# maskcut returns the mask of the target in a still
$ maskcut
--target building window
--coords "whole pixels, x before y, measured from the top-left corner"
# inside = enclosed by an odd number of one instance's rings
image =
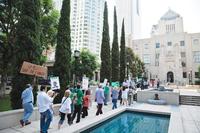
[[[200,78],[200,76],[199,72],[195,72],[195,78]]]
[[[168,42],[167,44],[168,46],[172,46],[172,42]]]
[[[155,61],[155,66],[159,66],[159,61]]]
[[[185,46],[185,41],[180,41],[180,46]]]
[[[186,67],[186,64],[183,60],[181,63],[182,67]]]
[[[199,44],[199,40],[198,39],[194,39],[193,42],[194,45],[198,45]]]
[[[181,52],[181,58],[185,58],[186,57],[186,53],[185,52]]]
[[[160,48],[160,43],[156,43],[156,48]]]
[[[200,63],[200,51],[197,51],[193,52],[193,59],[194,63]]]
[[[147,49],[148,49],[148,44],[144,44],[144,48]]]
[[[183,72],[183,78],[187,78],[187,73],[185,72]]]
[[[155,58],[158,59],[159,59],[160,53],[156,53]]]
[[[146,64],[150,64],[150,55],[148,54],[144,54],[143,57],[143,62]]]

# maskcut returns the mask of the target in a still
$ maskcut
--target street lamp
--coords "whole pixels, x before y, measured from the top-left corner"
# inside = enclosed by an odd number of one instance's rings
[[[74,66],[74,78],[75,76],[74,82],[74,86],[76,84],[77,76],[76,78],[77,74],[77,71],[78,59],[80,56],[80,51],[76,50],[74,52],[75,63]]]

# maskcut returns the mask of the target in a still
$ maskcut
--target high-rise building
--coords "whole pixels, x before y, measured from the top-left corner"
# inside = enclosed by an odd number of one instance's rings
[[[100,57],[101,43],[103,23],[103,16],[104,4],[105,0],[71,0],[71,47],[72,51],[77,50],[81,50],[82,48],[86,48],[88,49],[98,57]]]
[[[123,18],[125,22],[125,27],[126,41],[126,45],[129,46],[131,45],[131,40],[134,39],[138,39],[140,36],[140,0],[115,0],[116,4],[118,21],[118,36],[122,35],[121,34],[121,30],[122,22]]]
[[[141,39],[133,41],[132,48],[137,55],[141,58],[145,64],[146,72],[146,76],[150,79],[155,80],[153,79],[159,78],[162,84],[169,82],[179,85],[190,84],[193,84],[198,77],[198,68],[200,64],[200,33],[192,33],[192,34],[184,32],[183,21],[182,17],[178,14],[170,9],[159,19],[158,24],[152,26],[151,38]]]

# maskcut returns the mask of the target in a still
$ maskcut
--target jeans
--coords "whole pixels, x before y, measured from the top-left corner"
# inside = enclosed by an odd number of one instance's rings
[[[117,107],[117,99],[112,99],[113,106],[112,109],[118,108]]]
[[[74,108],[75,106],[74,112],[72,118],[72,122],[75,118],[77,113],[77,118],[76,123],[80,122],[80,118],[82,105],[75,105]]]
[[[41,133],[47,133],[49,126],[52,120],[52,115],[49,109],[46,111],[39,114],[41,114],[40,121],[40,127]]]
[[[24,103],[23,106],[24,110],[23,121],[24,123],[28,122],[28,120],[30,117],[33,111],[33,106],[32,102],[28,102],[30,103]]]
[[[97,107],[98,107],[96,114],[96,115],[103,114],[102,109],[103,104],[99,104],[99,102]]]
[[[104,101],[104,105],[108,105],[107,104],[109,96],[109,94],[104,93],[105,97]]]

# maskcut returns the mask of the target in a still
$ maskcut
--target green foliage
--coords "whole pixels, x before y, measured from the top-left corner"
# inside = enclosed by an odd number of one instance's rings
[[[94,71],[97,69],[97,65],[98,65],[96,60],[96,56],[90,52],[90,51],[86,49],[82,49],[81,54],[80,52],[80,57],[78,59],[74,59],[74,58],[73,56],[72,63],[72,73],[75,73],[76,71],[76,76],[80,78],[79,79],[83,77],[83,75],[85,75],[91,79],[93,76]]]
[[[200,80],[200,65],[198,68],[198,76]]]
[[[10,97],[11,96],[7,95],[5,97],[0,99],[0,112],[5,111],[11,110],[10,101]]]
[[[122,27],[121,34],[121,38],[120,53],[120,82],[122,83],[124,81],[125,77],[126,61],[126,57],[125,53],[126,55],[125,50],[125,33],[124,24],[124,20],[123,18]]]
[[[126,59],[128,63],[129,61],[129,65],[128,67],[130,68],[128,68],[132,74],[133,77],[141,77],[143,72],[144,72],[144,63],[140,60],[138,56],[136,56],[131,48],[126,48]]]
[[[112,48],[112,66],[111,64],[112,68],[112,74],[111,78],[112,82],[119,81],[119,53],[118,38],[118,32],[117,25],[117,21],[116,6],[114,9],[114,30]]]
[[[33,77],[25,75],[20,74],[21,64],[22,66],[23,61],[27,61],[36,64],[40,64],[40,60],[42,52],[42,48],[40,42],[40,1],[38,0],[33,1],[31,0],[23,0],[22,3],[21,17],[20,17],[16,32],[17,33],[16,40],[15,48],[16,52],[15,57],[15,69],[13,79],[13,88],[10,95],[11,95],[11,105],[13,109],[16,109],[21,108],[21,93],[25,87],[26,83],[32,83],[33,81]]]
[[[63,0],[62,8],[61,11],[61,15],[59,20],[57,38],[57,43],[55,56],[54,71],[54,76],[58,76],[60,80],[61,92],[56,98],[54,102],[59,103],[57,102],[61,102],[62,97],[64,93],[62,93],[65,89],[66,85],[70,82],[70,74],[71,64],[70,66],[71,58],[71,46],[70,27],[70,0]]]
[[[103,82],[105,78],[109,80],[107,81],[110,81],[111,71],[110,73],[111,65],[110,45],[109,28],[108,19],[108,15],[107,2],[105,2],[104,11],[103,29],[102,36],[101,53],[101,60],[100,77],[100,82]]]
[[[43,49],[48,49],[49,46],[54,46],[56,43],[57,28],[58,26],[59,13],[58,11],[54,9],[53,5],[53,1],[51,0],[42,0],[41,17],[42,15],[41,20],[41,29],[42,33],[41,38],[41,44],[43,45]]]

